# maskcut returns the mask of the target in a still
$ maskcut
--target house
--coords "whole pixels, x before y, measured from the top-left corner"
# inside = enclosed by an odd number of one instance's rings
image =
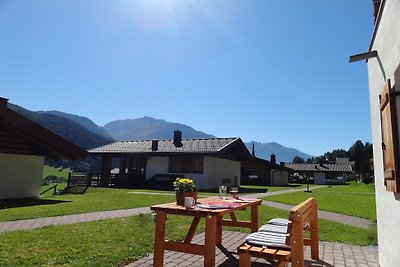
[[[189,177],[194,177],[197,181],[200,189],[211,189],[216,188],[220,185],[234,186],[238,186],[240,182],[241,161],[245,160],[251,157],[249,152],[240,138],[217,138],[195,139],[182,139],[182,131],[175,131],[174,136],[172,140],[119,141],[113,143],[89,150],[91,156],[101,156],[101,181],[102,185],[107,186],[114,175],[110,174],[114,166],[118,166],[118,172],[115,176],[114,183],[120,186],[127,187],[142,185],[146,182],[157,177],[164,179],[169,182],[171,178],[184,176]]]
[[[362,54],[368,57],[367,63],[368,73],[372,129],[373,157],[377,215],[379,254],[379,263],[381,267],[399,266],[400,258],[399,248],[400,244],[400,180],[399,163],[400,141],[399,137],[400,127],[400,115],[399,111],[400,101],[400,0],[385,0],[381,1],[375,0],[374,5],[375,22],[368,53]]]
[[[242,162],[241,167],[241,184],[248,185],[256,185],[279,186],[283,186],[288,184],[289,174],[292,170],[292,169],[285,167],[284,163],[276,164],[276,158],[274,154],[272,154],[270,160],[270,161],[254,156],[247,160]]]
[[[285,166],[289,168],[293,169],[296,178],[295,181],[298,182],[302,182],[306,183],[308,178],[314,181],[313,184],[345,184],[348,176],[352,174],[352,168],[350,164],[286,164]]]
[[[7,107],[8,99],[0,97],[0,199],[32,198],[39,196],[45,157],[56,159],[69,159],[73,160],[86,158],[87,154],[86,151],[26,118]]]

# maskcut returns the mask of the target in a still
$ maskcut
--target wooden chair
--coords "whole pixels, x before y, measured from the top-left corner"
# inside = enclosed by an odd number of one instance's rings
[[[319,260],[318,233],[317,201],[313,198],[310,198],[290,210],[286,234],[273,232],[267,230],[250,234],[246,239],[246,242],[238,247],[239,257],[239,267],[251,267],[251,257],[259,257],[276,261],[277,266],[284,266],[290,261],[292,267],[304,267],[304,245],[311,246],[311,259]],[[264,242],[254,242],[258,237],[266,237]],[[309,231],[309,236],[305,234]]]

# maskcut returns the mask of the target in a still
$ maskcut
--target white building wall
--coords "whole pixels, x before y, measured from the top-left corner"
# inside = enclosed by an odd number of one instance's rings
[[[283,186],[288,185],[288,181],[289,173],[286,171],[284,171],[273,169],[271,171],[271,177],[272,181],[271,182],[273,186]]]
[[[169,157],[167,156],[157,156],[155,157],[148,157],[147,159],[146,172],[146,181],[152,177],[156,174],[167,174],[168,172]]]
[[[321,185],[326,184],[326,178],[325,173],[321,172],[314,172],[314,184],[319,184]]]
[[[386,191],[383,180],[383,157],[381,147],[381,142],[379,96],[387,79],[391,79],[392,85],[396,83],[396,91],[400,91],[400,77],[394,77],[394,73],[399,66],[400,60],[400,21],[399,17],[400,11],[400,1],[396,0],[387,0],[384,11],[376,36],[372,49],[378,51],[378,58],[368,59],[368,73],[372,129],[372,138],[374,157],[375,184],[377,211],[378,234],[379,254],[379,262],[381,267],[386,267],[399,266],[400,260],[400,255],[399,251],[400,243],[400,233],[399,229],[400,223],[400,195],[392,193]],[[400,112],[397,111],[398,118],[400,118]]]
[[[239,161],[235,161],[229,160],[213,157],[205,157],[204,162],[205,166],[204,167],[205,174],[208,174],[207,184],[207,188],[218,188],[219,185],[234,186],[235,184],[235,176],[237,182],[236,186],[240,186],[240,169],[241,165]]]
[[[26,198],[37,197],[40,195],[40,189],[43,172],[44,160],[44,156],[32,156],[24,155],[6,154],[0,153],[0,199]]]
[[[150,179],[152,177],[156,174],[169,174],[169,156],[156,156],[154,157],[148,157],[147,159],[146,180]],[[208,171],[205,166],[207,166],[206,161],[206,159],[204,159],[204,170],[203,174],[199,174],[187,173],[189,174],[182,173],[181,176],[184,177],[193,178],[197,181],[199,189],[207,189],[208,187],[208,181],[207,177],[209,176]]]

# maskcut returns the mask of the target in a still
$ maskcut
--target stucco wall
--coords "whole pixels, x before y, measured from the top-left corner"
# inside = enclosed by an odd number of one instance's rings
[[[368,73],[372,129],[372,138],[374,157],[374,164],[378,231],[379,255],[380,266],[385,267],[398,266],[400,259],[399,246],[400,248],[400,233],[399,229],[400,221],[400,207],[399,194],[390,193],[385,190],[383,179],[383,157],[381,147],[379,96],[387,79],[391,79],[392,85],[396,83],[396,91],[400,91],[400,76],[395,79],[394,74],[400,63],[400,22],[399,18],[400,10],[400,1],[396,0],[387,0],[383,15],[380,23],[372,50],[377,50],[379,59],[373,58],[368,61]],[[399,118],[400,113],[396,112]]]
[[[240,162],[218,158],[212,157],[205,157],[204,164],[204,169],[206,174],[207,172],[209,177],[208,181],[207,188],[216,188],[220,185],[233,186],[235,182],[235,177],[237,177],[237,185],[241,184],[240,183],[240,168],[241,166]],[[223,179],[230,180],[230,183],[223,183]]]
[[[281,186],[288,185],[288,179],[289,175],[287,171],[283,171],[272,169],[271,172],[271,182],[273,186]]]
[[[156,174],[168,174],[169,167],[169,157],[167,156],[159,156],[155,157],[148,157],[147,162],[146,176],[146,180],[150,179],[152,177]],[[208,181],[207,182],[208,172],[204,171],[203,174],[195,174],[191,173],[185,174],[187,173],[181,173],[182,177],[187,177],[196,179],[197,182],[200,189],[207,189]]]
[[[31,156],[0,153],[0,199],[26,198],[37,197],[39,196],[44,164],[44,156]]]
[[[168,172],[169,157],[167,156],[162,156],[164,157],[158,156],[156,157],[149,157],[147,158],[146,175],[146,180],[150,179],[152,177],[156,174],[167,174]]]

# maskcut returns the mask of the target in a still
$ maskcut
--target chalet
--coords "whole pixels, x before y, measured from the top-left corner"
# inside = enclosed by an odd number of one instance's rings
[[[0,97],[0,199],[32,198],[39,196],[45,157],[56,159],[68,159],[73,160],[86,158],[87,154],[86,151],[26,118],[7,107],[8,99]]]
[[[182,131],[175,131],[173,140],[119,141],[103,146],[89,150],[91,156],[101,156],[101,170],[100,177],[102,185],[107,186],[113,176],[111,172],[116,163],[118,167],[114,183],[124,187],[131,187],[141,185],[150,180],[158,176],[163,177],[194,177],[197,181],[200,189],[208,189],[217,188],[219,185],[236,186],[240,184],[241,161],[245,160],[251,157],[249,152],[240,138],[217,138],[195,139],[182,139]]]
[[[347,180],[347,176],[352,175],[352,168],[350,164],[286,164],[287,167],[293,169],[294,174],[297,174],[297,182],[306,182],[306,178],[313,181],[314,184],[345,184]]]
[[[400,117],[399,113],[400,101],[400,22],[399,18],[400,10],[400,0],[373,0],[375,20],[373,32],[368,51],[360,56],[350,58],[367,60],[372,130],[373,156],[378,232],[379,254],[379,265],[383,267],[399,266],[400,260],[400,253],[398,253],[400,245],[400,233],[399,229],[400,213],[400,160],[399,156],[400,148]]]
[[[242,162],[241,169],[241,184],[248,185],[256,185],[279,186],[283,186],[288,184],[289,174],[292,170],[284,165],[284,163],[276,164],[276,158],[274,154],[272,154],[270,160],[270,161],[260,158],[253,156],[247,160]]]

